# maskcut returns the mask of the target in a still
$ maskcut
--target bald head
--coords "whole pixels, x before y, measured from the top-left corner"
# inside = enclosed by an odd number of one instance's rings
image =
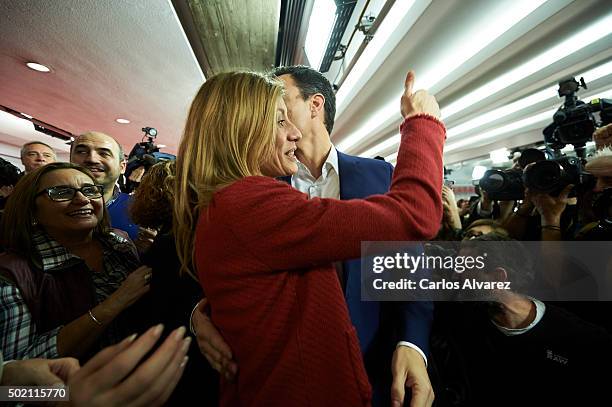
[[[115,139],[111,136],[107,134],[100,132],[94,131],[90,131],[80,135],[76,137],[74,141],[71,145],[71,154],[72,156],[72,151],[74,147],[78,142],[81,138],[85,137],[89,139],[95,139],[111,141],[115,143],[118,149],[118,154],[123,160],[124,156],[123,146]]]
[[[121,174],[125,172],[126,164],[121,145],[112,137],[104,133],[91,131],[78,136],[72,144],[70,160],[74,163],[82,165],[91,170],[97,182],[105,187],[104,195],[107,200],[111,197],[114,186]]]

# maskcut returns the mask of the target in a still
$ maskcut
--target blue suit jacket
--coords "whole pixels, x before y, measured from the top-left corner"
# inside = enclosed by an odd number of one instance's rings
[[[393,352],[398,341],[407,341],[416,345],[427,355],[429,351],[429,338],[433,316],[433,302],[389,302],[361,301],[361,266],[360,259],[343,262],[346,283],[345,297],[353,325],[356,327],[365,364],[374,391],[373,405],[387,405],[391,383],[390,366]],[[393,166],[385,161],[351,156],[338,152],[338,159],[340,178],[340,198],[343,200],[365,198],[372,195],[386,193],[390,187],[393,170]],[[282,177],[285,181],[290,182],[290,177]]]

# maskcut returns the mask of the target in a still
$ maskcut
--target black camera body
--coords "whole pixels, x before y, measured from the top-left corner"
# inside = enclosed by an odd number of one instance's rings
[[[128,157],[126,175],[128,175],[135,169],[143,165],[147,170],[158,161],[153,154],[159,152],[159,148],[153,142],[157,134],[156,128],[146,127],[141,129],[145,134],[143,138],[147,137],[147,140],[136,144],[132,149]]]
[[[480,188],[486,192],[490,199],[495,200],[503,201],[520,200],[524,198],[524,189],[522,175],[522,171],[518,169],[512,169],[502,170],[492,169],[486,171],[480,180],[479,183]]]
[[[525,186],[531,190],[538,192],[547,193],[552,196],[558,196],[562,190],[571,184],[578,186],[588,185],[593,179],[592,175],[584,172],[582,160],[578,157],[573,157],[565,156],[560,158],[537,162],[526,169],[523,175],[523,181]]]
[[[553,116],[553,123],[547,126],[543,131],[545,141],[548,146],[555,150],[560,150],[568,144],[574,145],[581,156],[585,143],[592,139],[592,135],[596,128],[608,124],[612,122],[612,100],[608,99],[594,99],[587,103],[580,100],[576,97],[576,93],[580,87],[587,89],[584,78],[580,78],[580,83],[573,77],[559,81],[559,88],[558,93],[560,97],[565,97],[564,104],[557,110]],[[594,113],[600,113],[600,121],[596,120]]]

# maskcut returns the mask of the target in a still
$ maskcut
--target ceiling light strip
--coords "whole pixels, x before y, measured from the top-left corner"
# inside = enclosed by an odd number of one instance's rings
[[[415,89],[430,89],[452,73],[467,61],[472,58],[543,4],[546,0],[528,1],[516,2],[513,9],[508,11],[496,21],[487,20],[486,25],[481,28],[485,31],[492,30],[485,35],[472,36],[464,42],[471,48],[463,48],[435,66],[434,70],[421,75],[417,73]],[[370,134],[375,134],[379,128],[393,120],[398,116],[397,101],[402,95],[398,94],[392,101],[375,113],[373,118],[339,144],[338,148],[342,151],[348,151]],[[348,102],[343,97],[343,92],[347,93],[355,84],[345,84],[337,93],[337,102]],[[364,65],[371,64],[372,61],[381,59],[372,59],[372,57],[364,57],[365,51],[360,60]],[[338,115],[342,114],[342,109],[338,109]]]
[[[475,135],[445,146],[444,153],[446,154],[452,151],[501,135],[526,128],[526,127],[541,123],[546,124],[552,120],[552,116],[558,109],[551,109],[501,127],[496,129]],[[612,97],[612,87],[593,95],[586,96],[585,99],[593,100],[599,98],[608,98]],[[396,152],[385,157],[385,160],[391,162],[395,161],[398,153]]]
[[[552,116],[558,109],[551,109],[526,118],[489,131],[472,136],[446,146],[444,152],[447,153],[456,150],[460,148],[469,146],[474,144],[503,134],[522,129],[540,122],[546,123],[552,121]],[[609,88],[595,95],[587,96],[586,98],[591,99],[611,97],[612,88]]]
[[[473,119],[447,130],[447,139],[454,138],[469,131],[493,122],[526,108],[554,97],[557,93],[558,86],[555,85],[533,94],[527,96],[517,101],[483,114],[479,115]],[[612,60],[587,71],[576,75],[574,77],[584,77],[587,83],[597,80],[612,74]],[[359,156],[366,157],[373,157],[386,149],[399,144],[400,139],[398,133],[364,152]]]
[[[411,28],[413,24],[407,24],[403,21],[408,15],[415,4],[415,0],[396,0],[392,7],[380,25],[373,38],[368,44],[343,83],[336,95],[336,100],[337,116],[339,116],[345,109],[350,101],[373,74]],[[432,0],[423,1],[419,0],[420,10],[419,15]]]
[[[473,129],[495,121],[523,109],[552,98],[557,95],[558,86],[555,85],[521,99],[517,101],[480,115],[473,119],[449,129],[447,133],[447,138],[453,138],[466,132]],[[586,72],[575,75],[575,77],[584,77],[587,83],[597,80],[605,76],[612,74],[612,61],[610,61]]]
[[[590,26],[558,44],[552,48],[530,60],[516,68],[511,70],[471,92],[461,97],[461,98],[442,109],[442,117],[446,120],[460,112],[537,72],[592,44],[609,35],[612,34],[612,14],[608,14]]]

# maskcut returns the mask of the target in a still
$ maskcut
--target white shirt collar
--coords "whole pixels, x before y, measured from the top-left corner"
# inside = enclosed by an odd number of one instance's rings
[[[333,169],[338,176],[339,174],[338,153],[334,146],[332,145],[325,162],[323,164],[321,177],[323,181],[327,178],[330,170]],[[298,161],[298,176],[304,177],[305,176],[313,178],[311,173],[305,165]]]
[[[495,326],[506,336],[514,336],[522,334],[527,332],[537,325],[543,317],[545,312],[546,307],[544,303],[532,297],[527,297],[535,304],[536,310],[536,315],[534,319],[527,327],[516,329],[512,329],[501,326],[492,321]]]

